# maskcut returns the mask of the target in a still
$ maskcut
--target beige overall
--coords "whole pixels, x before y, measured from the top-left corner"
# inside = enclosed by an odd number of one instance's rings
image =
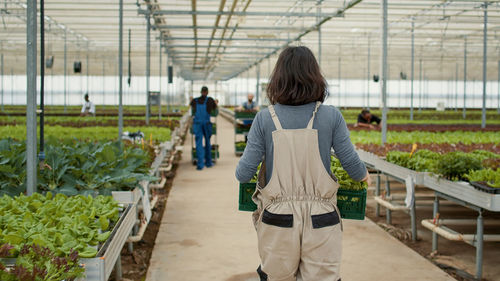
[[[280,281],[296,280],[313,281],[336,281],[341,280],[339,274],[341,259],[342,229],[340,217],[336,204],[336,196],[339,185],[326,170],[320,156],[317,130],[313,129],[313,122],[320,103],[318,102],[306,129],[283,129],[275,112],[273,106],[268,107],[277,130],[272,132],[274,148],[273,172],[269,183],[264,188],[265,176],[265,165],[262,165],[256,191],[252,197],[258,208],[253,217],[258,237],[258,248],[262,263],[258,270],[261,280]]]

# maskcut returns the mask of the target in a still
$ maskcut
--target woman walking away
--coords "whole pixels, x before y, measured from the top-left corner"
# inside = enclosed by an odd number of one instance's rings
[[[350,141],[348,129],[340,112],[332,106],[322,105],[327,93],[326,82],[311,51],[305,47],[288,47],[280,55],[268,84],[267,93],[271,106],[257,114],[250,131],[246,148],[236,170],[236,177],[241,182],[249,182],[257,170],[258,165],[262,161],[257,188],[253,198],[258,207],[253,216],[258,238],[258,248],[262,264],[257,270],[261,280],[278,281],[298,280],[311,281],[340,281],[340,271],[342,236],[342,225],[336,202],[336,195],[339,185],[334,175],[330,172],[331,150],[333,148],[342,165],[353,179],[361,181],[369,181],[369,176],[364,165],[360,160]]]

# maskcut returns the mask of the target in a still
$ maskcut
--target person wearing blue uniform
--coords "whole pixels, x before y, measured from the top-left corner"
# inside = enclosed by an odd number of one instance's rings
[[[212,133],[212,124],[210,120],[210,113],[217,108],[216,102],[210,97],[208,97],[208,88],[204,85],[201,90],[201,96],[192,100],[190,104],[192,109],[192,113],[194,117],[193,122],[193,131],[195,135],[197,162],[197,170],[201,170],[205,167],[209,168],[213,165],[211,151],[211,145],[210,140]],[[203,146],[203,139],[205,139],[205,146]]]

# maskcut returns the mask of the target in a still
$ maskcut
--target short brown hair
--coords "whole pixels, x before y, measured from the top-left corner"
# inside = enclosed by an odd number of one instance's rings
[[[298,47],[288,47],[282,51],[280,55],[270,78],[267,88],[267,95],[271,104],[279,103],[286,105],[301,105],[317,101],[324,102],[327,94],[327,84],[325,79],[321,73],[319,66],[312,52],[307,47],[302,46]]]

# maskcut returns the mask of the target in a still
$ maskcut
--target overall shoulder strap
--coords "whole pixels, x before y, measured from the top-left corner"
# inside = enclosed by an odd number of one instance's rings
[[[280,122],[277,116],[274,108],[273,105],[270,105],[268,108],[271,115],[271,117],[274,123],[277,130],[282,130],[282,127]]]
[[[307,126],[307,129],[312,129],[313,127],[313,125],[316,113],[318,109],[321,104],[322,103],[318,101],[316,104],[315,108],[313,112],[312,117],[309,122]]]

